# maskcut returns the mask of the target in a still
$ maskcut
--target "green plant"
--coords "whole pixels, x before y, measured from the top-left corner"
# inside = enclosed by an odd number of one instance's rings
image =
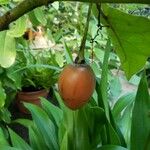
[[[149,136],[150,132],[149,117],[149,96],[147,84],[145,76],[140,75],[138,79],[142,77],[139,85],[135,97],[135,93],[128,94],[118,99],[117,98],[121,90],[117,87],[119,85],[119,81],[114,79],[111,72],[111,69],[123,69],[128,79],[138,72],[144,72],[143,69],[150,54],[149,50],[150,36],[149,28],[150,24],[149,17],[133,16],[130,11],[137,11],[137,7],[141,9],[148,6],[142,5],[119,5],[119,10],[115,6],[103,4],[101,8],[97,9],[97,1],[93,0],[93,15],[90,21],[90,29],[87,38],[85,57],[88,64],[90,64],[92,56],[94,58],[92,66],[97,78],[97,86],[92,99],[84,108],[74,112],[67,109],[60,101],[61,109],[54,109],[49,105],[44,105],[47,109],[51,108],[53,111],[46,112],[36,106],[25,104],[32,113],[34,122],[26,120],[25,121],[19,120],[22,124],[27,125],[34,124],[29,127],[31,146],[27,144],[21,139],[10,129],[9,130],[13,146],[19,149],[44,149],[96,149],[105,150],[109,149],[122,150],[128,149],[133,150],[149,150]],[[20,3],[12,1],[3,0],[0,4],[2,4],[2,8],[0,20],[0,30],[7,29],[7,30],[0,32],[1,43],[0,48],[0,65],[3,67],[2,70],[13,72],[14,71],[13,67],[5,70],[13,64],[16,56],[16,51],[15,46],[19,46],[23,33],[26,28],[25,23],[28,17],[32,21],[34,25],[41,24],[47,28],[47,35],[57,43],[55,44],[61,44],[63,39],[67,61],[68,64],[74,60],[70,57],[72,52],[77,52],[82,35],[85,18],[86,4],[57,2],[49,6],[37,8],[25,16],[20,18],[8,27],[9,23],[36,7],[47,4],[46,2],[50,3],[53,1],[41,1],[37,0],[33,1],[21,1]],[[2,101],[0,102],[2,111],[6,97],[5,92],[12,89],[12,83],[15,85],[15,89],[21,85],[17,77],[15,73],[9,74],[8,78],[6,74],[0,72],[1,74],[5,75],[5,82],[1,81],[0,94]],[[48,68],[58,70],[53,66],[47,66],[39,64],[38,65],[34,62],[27,66],[26,61],[31,58],[27,58],[24,65],[18,68],[18,74],[24,72],[29,67],[29,72],[38,72],[32,68]],[[97,22],[97,17],[104,26],[101,31],[102,35],[97,36],[96,41],[92,45],[90,39],[96,35],[97,30],[96,26]],[[125,0],[123,2],[138,3],[150,3],[149,0]],[[62,116],[62,124],[57,125],[54,118],[59,116],[58,115]],[[0,132],[3,145],[9,145],[6,141],[3,132]],[[109,2],[113,2],[117,3],[123,1],[119,0],[101,0],[102,3]],[[34,86],[33,78],[31,76],[28,83]],[[114,94],[114,99],[113,106],[110,100],[112,98],[111,94]],[[112,43],[108,42],[105,50],[106,39],[109,39]],[[57,92],[55,93],[59,101],[60,98]],[[61,66],[65,63],[60,61]],[[54,131],[61,131],[59,132],[55,134]],[[6,81],[11,78],[11,82]],[[84,0],[85,3],[90,1]],[[53,133],[53,137],[49,133]],[[42,134],[42,138],[38,136]],[[10,149],[18,149],[16,148],[9,148]],[[114,81],[112,85],[111,80]],[[127,12],[125,13],[120,10]],[[8,5],[3,5],[4,3]],[[6,12],[10,10],[7,14]]]
[[[19,149],[27,149],[40,150],[41,148],[45,148],[45,150],[54,149],[58,150],[61,149],[69,150],[72,149],[74,150],[79,149],[90,149],[104,150],[108,149],[121,150],[126,150],[133,146],[135,150],[136,139],[132,138],[133,134],[137,134],[137,130],[142,130],[141,134],[145,135],[145,139],[141,140],[141,150],[148,139],[148,132],[144,132],[145,130],[149,131],[149,127],[145,128],[147,123],[145,121],[149,120],[148,116],[144,115],[148,112],[148,104],[146,109],[144,109],[145,105],[141,105],[141,99],[143,100],[146,98],[148,98],[146,94],[147,88],[145,77],[141,79],[139,87],[139,91],[135,98],[135,93],[127,96],[122,97],[116,104],[113,109],[113,115],[109,111],[110,119],[109,121],[108,117],[103,108],[96,104],[95,100],[93,99],[85,106],[79,110],[73,111],[67,108],[62,102],[62,100],[57,92],[55,90],[55,95],[60,104],[60,108],[54,105],[42,98],[41,97],[42,109],[32,104],[24,104],[30,111],[32,115],[33,121],[24,119],[19,119],[14,121],[14,123],[19,123],[28,128],[29,132],[30,146],[21,138],[13,131],[9,128],[9,133],[11,138],[12,146]],[[142,109],[142,112],[141,116],[145,124],[141,123],[139,127],[135,125],[138,122],[137,112]],[[114,122],[113,116],[119,124],[118,118],[121,121],[119,125],[120,129],[119,129],[117,124]],[[128,125],[127,123],[126,126],[120,126],[124,122],[128,121]],[[134,126],[131,131],[131,121]],[[99,94],[98,100],[102,101]],[[136,104],[133,109],[133,105],[134,101]],[[143,92],[142,89],[146,92],[143,96]],[[129,111],[132,115],[128,115]],[[130,137],[131,139],[131,144],[130,141]],[[119,116],[122,115],[123,117]]]
[[[12,65],[13,74],[19,74],[21,75],[20,86],[21,86],[20,89],[25,90],[37,90],[44,89],[42,88],[48,89],[53,85],[54,85],[57,79],[59,68],[56,62],[55,59],[52,58],[52,53],[51,55],[50,51],[44,51],[44,50],[37,53],[36,51],[27,50],[23,50],[18,53],[18,58],[15,65],[13,67]],[[54,65],[54,64],[57,65],[55,68]]]
[[[29,131],[29,136],[30,144],[28,144],[20,137],[13,131],[9,128],[9,132],[13,148],[24,149],[30,149],[37,150],[43,148],[46,150],[53,149],[59,150],[60,149],[68,150],[72,149],[74,150],[78,149],[80,150],[87,149],[92,150],[90,149],[105,150],[109,149],[120,150],[125,150],[129,149],[134,150],[139,148],[138,143],[139,142],[135,137],[141,136],[145,138],[140,141],[141,145],[140,150],[146,147],[146,150],[148,150],[149,146],[148,141],[148,135],[150,128],[146,125],[150,123],[148,114],[150,100],[149,99],[148,88],[146,79],[144,74],[138,87],[137,93],[133,93],[126,95],[122,96],[115,104],[112,108],[109,106],[108,95],[108,74],[109,56],[111,48],[110,40],[108,40],[105,50],[105,54],[103,63],[102,68],[102,72],[101,79],[97,80],[97,89],[96,87],[97,98],[93,97],[90,102],[80,109],[75,111],[70,110],[63,104],[60,96],[56,90],[55,95],[59,103],[60,108],[55,106],[41,97],[42,108],[27,103],[24,105],[28,108],[32,115],[33,121],[24,119],[19,119],[14,121],[14,123],[19,123],[27,127]],[[137,125],[140,117],[143,122]],[[140,110],[141,114],[137,116]],[[69,52],[67,56],[69,57]],[[123,126],[121,125],[126,124]]]

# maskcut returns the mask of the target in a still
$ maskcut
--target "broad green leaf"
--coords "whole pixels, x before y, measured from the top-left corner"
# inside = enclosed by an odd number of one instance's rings
[[[106,17],[102,16],[103,20],[103,24],[109,26],[107,29],[109,35],[111,39],[115,49],[121,61],[122,65],[123,68],[128,79],[130,79],[132,75],[133,75],[139,71],[143,68],[145,64],[147,59],[150,55],[150,49],[149,45],[150,41],[150,20],[146,18],[139,16],[135,16],[128,14],[122,12],[116,9],[104,5],[103,10],[104,8],[104,13]]]
[[[22,17],[18,19],[18,20],[13,23],[16,23],[12,25],[8,31],[7,31],[9,36],[14,37],[21,37],[24,33],[26,30],[26,23],[27,25],[26,21],[27,23],[26,18],[27,17],[23,16]]]
[[[98,150],[129,150],[125,148],[120,146],[114,145],[106,145],[104,146],[103,146],[97,149]]]
[[[0,66],[5,67],[3,68],[7,68],[9,67],[14,63],[16,55],[16,43],[14,38],[8,35],[9,34],[5,31],[1,31],[3,32],[0,32],[0,37],[1,41],[0,48]]]
[[[53,123],[49,118],[45,111],[43,110],[39,107],[35,105],[27,103],[24,104],[26,108],[30,111],[33,119],[37,127],[41,133],[42,133],[43,137],[44,138],[46,143],[50,150],[51,149],[58,150],[59,148],[58,143],[58,139],[56,134],[55,127]]]
[[[13,146],[19,149],[24,150],[32,150],[30,146],[19,136],[15,133],[12,129],[8,128],[11,140]]]
[[[41,25],[45,26],[47,22],[46,17],[45,19],[45,15],[43,9],[45,7],[39,7],[35,9],[31,12],[29,14],[30,19],[34,26],[35,25],[36,26]]]
[[[0,108],[2,108],[3,107],[5,103],[6,95],[4,88],[2,87],[2,83],[0,81]]]
[[[58,127],[59,127],[61,121],[63,117],[63,111],[58,107],[49,102],[47,101],[49,100],[45,100],[47,99],[41,97],[40,99],[41,99],[42,108],[46,111],[44,112],[48,112],[47,113],[50,118],[52,117],[52,118],[55,122]]]
[[[149,139],[148,140],[150,133],[150,115],[149,117],[150,111],[150,99],[148,89],[147,80],[145,75],[144,74],[140,82],[137,93],[135,100],[135,102],[132,114],[132,118],[131,133],[131,145],[130,149],[133,150],[148,150],[147,147],[148,146],[147,143]]]

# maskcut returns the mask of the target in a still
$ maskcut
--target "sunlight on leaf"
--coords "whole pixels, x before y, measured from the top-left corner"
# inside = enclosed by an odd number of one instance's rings
[[[0,48],[0,65],[5,68],[8,68],[9,67],[14,63],[16,55],[16,43],[14,38],[8,35],[9,34],[5,31],[1,31],[3,32],[0,32],[0,37],[1,41]]]

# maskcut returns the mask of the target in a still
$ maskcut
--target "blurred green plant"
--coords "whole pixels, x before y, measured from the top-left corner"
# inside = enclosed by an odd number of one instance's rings
[[[72,111],[65,107],[56,89],[54,94],[59,102],[60,107],[55,106],[41,98],[42,105],[42,109],[31,104],[25,104],[31,113],[33,120],[19,119],[15,121],[29,128],[29,144],[27,143],[12,130],[8,127],[11,143],[7,143],[8,135],[3,125],[0,131],[0,148],[6,150],[21,149],[34,150],[49,149],[74,150],[78,149],[112,150],[124,150],[128,149],[135,150],[149,150],[149,95],[145,75],[138,84],[140,77],[136,76],[131,80],[138,85],[138,93],[132,92],[119,97],[121,91],[120,80],[112,76],[111,69],[124,69],[128,78],[142,69],[149,54],[148,50],[149,46],[149,21],[147,18],[130,15],[131,11],[135,14],[142,15],[136,12],[140,9],[148,7],[144,5],[121,5],[110,7],[103,5],[104,15],[106,15],[107,19],[103,16],[102,19],[103,24],[110,27],[102,30],[94,43],[92,48],[91,40],[95,35],[97,31],[97,9],[93,8],[93,15],[91,18],[90,26],[86,44],[86,53],[85,55],[87,63],[91,64],[97,78],[97,87],[91,100],[85,107],[77,111]],[[11,98],[10,93],[22,88],[22,86],[42,86],[47,88],[57,80],[57,73],[64,64],[73,62],[72,53],[77,53],[82,36],[84,27],[85,17],[87,9],[86,4],[70,2],[72,3],[56,2],[49,6],[38,8],[28,14],[26,17],[31,20],[33,26],[41,25],[45,27],[47,37],[56,44],[62,45],[51,52],[20,50],[17,52],[16,63],[8,69],[0,68],[0,77],[1,81],[0,92],[0,108],[1,120],[8,123],[10,122],[10,115],[6,108],[10,102],[7,98]],[[2,32],[0,36],[6,43],[0,46],[1,51],[9,53],[14,46],[8,49],[14,39],[18,48],[22,43],[24,48],[28,47],[28,42],[21,38],[26,28],[25,24],[26,18],[22,18],[10,26],[10,30],[6,32]],[[1,14],[15,6],[16,2],[11,1],[9,7],[3,5]],[[3,67],[7,65],[12,65],[12,61],[6,59],[0,62]],[[114,47],[109,43],[105,49],[107,33],[113,42]],[[111,103],[110,99],[116,99]],[[51,73],[54,78],[50,79]],[[124,13],[118,10],[128,12]],[[120,9],[113,9],[117,7]],[[15,58],[14,52],[13,59]],[[44,80],[40,77],[43,76]],[[8,47],[5,46],[7,43]]]

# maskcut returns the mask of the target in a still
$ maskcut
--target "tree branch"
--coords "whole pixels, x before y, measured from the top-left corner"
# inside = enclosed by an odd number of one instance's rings
[[[0,31],[7,29],[8,29],[9,24],[14,21],[18,19],[20,17],[27,13],[35,8],[45,5],[47,5],[54,2],[55,1],[57,0],[54,0],[24,0],[24,1],[17,5],[16,7],[9,11],[7,13],[0,17]],[[137,3],[146,4],[150,4],[150,0],[75,0],[74,1],[87,2],[100,3],[98,2],[105,3]],[[74,0],[58,0],[59,1],[72,1]]]
[[[7,29],[8,29],[9,24],[14,21],[18,19],[20,17],[32,10],[36,8],[44,5],[48,5],[48,4],[53,2],[53,0],[24,0],[24,1],[17,5],[16,7],[9,11],[7,13],[0,17],[0,31]]]

